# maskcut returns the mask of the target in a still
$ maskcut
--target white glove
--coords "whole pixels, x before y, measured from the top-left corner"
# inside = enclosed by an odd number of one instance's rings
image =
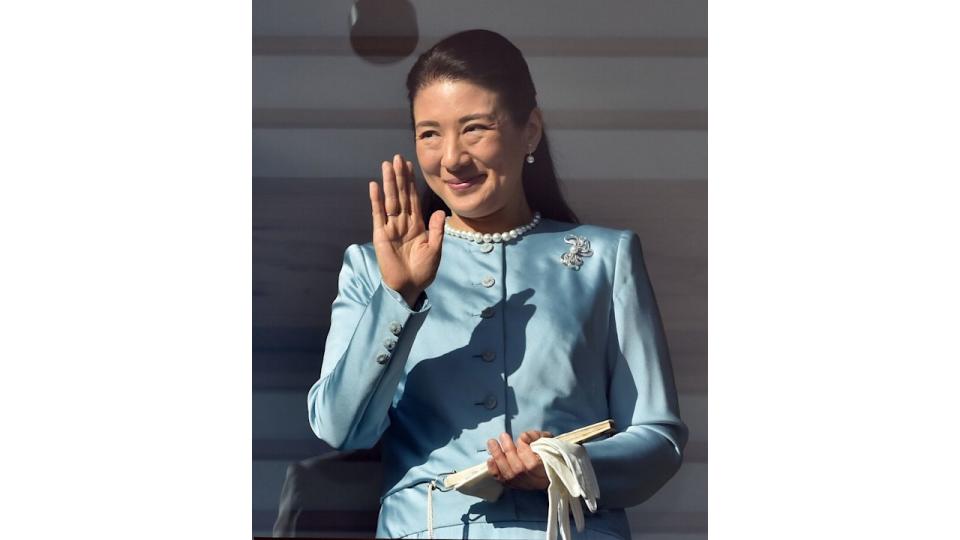
[[[558,524],[562,540],[570,540],[569,512],[573,512],[577,531],[583,531],[584,519],[580,500],[581,496],[591,512],[596,512],[597,506],[596,500],[599,496],[599,489],[591,461],[585,449],[580,445],[570,443],[554,438],[540,438],[529,445],[532,451],[541,458],[550,482],[548,489],[549,509],[546,536],[546,540],[556,540]]]

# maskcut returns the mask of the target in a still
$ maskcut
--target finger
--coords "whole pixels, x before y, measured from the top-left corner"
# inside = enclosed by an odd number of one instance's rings
[[[369,181],[369,194],[371,205],[373,224],[374,229],[382,229],[384,225],[385,219],[383,204],[380,194],[379,184],[375,181]]]
[[[494,439],[490,439],[487,444],[488,449],[496,465],[500,472],[499,480],[504,481],[511,481],[515,475],[512,468],[509,463],[508,463],[499,443]]]
[[[541,458],[529,447],[530,432],[526,432],[520,435],[517,445],[517,454],[523,463],[527,471],[531,473],[536,473],[537,476],[540,476],[539,471],[541,464]]]
[[[440,251],[442,247],[445,221],[445,213],[441,210],[437,210],[430,216],[428,235],[428,242],[430,246]]]
[[[487,440],[487,449],[490,456],[487,461],[487,467],[488,471],[493,477],[499,481],[501,480],[502,476],[501,472],[494,457],[493,456],[495,452],[500,452],[499,444],[492,439]]]
[[[405,162],[399,154],[395,154],[392,164],[396,181],[398,196],[398,211],[402,214],[409,213],[409,193]]]
[[[499,469],[496,464],[495,460],[492,457],[487,459],[486,463],[488,472],[492,476],[497,480],[500,481],[501,477]]]
[[[397,191],[395,175],[391,162],[383,161],[382,166],[383,188],[385,196],[384,206],[385,214],[389,216],[398,214],[399,210],[399,206],[397,198]]]
[[[502,433],[500,436],[500,443],[504,453],[505,458],[515,477],[526,473],[526,468],[517,453],[517,447],[508,433]]]
[[[421,222],[422,220],[422,213],[419,198],[419,194],[416,187],[413,165],[411,161],[407,161],[407,170],[410,186],[410,209],[411,215]]]
[[[543,433],[546,433],[536,430],[529,430],[521,434],[520,439],[525,441],[528,445],[544,436]]]

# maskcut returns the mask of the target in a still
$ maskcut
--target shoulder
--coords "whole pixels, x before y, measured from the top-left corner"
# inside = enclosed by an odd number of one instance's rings
[[[589,242],[590,247],[596,251],[603,253],[622,255],[620,253],[627,253],[634,249],[639,249],[639,235],[631,229],[623,229],[583,223],[577,224],[548,219],[544,219],[542,223],[546,232],[560,236],[568,243],[575,244],[576,240],[567,237],[577,237],[582,241]]]

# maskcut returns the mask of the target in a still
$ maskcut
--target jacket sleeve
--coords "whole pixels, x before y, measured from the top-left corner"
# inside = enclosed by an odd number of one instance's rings
[[[639,237],[633,231],[621,232],[615,269],[610,317],[610,335],[607,352],[608,386],[608,403],[617,433],[608,438],[583,444],[595,469],[600,492],[599,507],[624,508],[641,503],[662,487],[680,467],[688,430],[680,418],[677,395],[666,341],[659,312],[643,259]]]
[[[401,378],[411,345],[430,308],[430,299],[425,299],[418,310],[411,309],[399,293],[382,283],[377,271],[373,280],[368,269],[376,260],[367,260],[360,245],[353,244],[346,249],[338,285],[338,296],[334,299],[319,380],[310,389],[307,398],[308,417],[311,428],[318,437],[336,449],[372,448],[389,425],[388,411]]]

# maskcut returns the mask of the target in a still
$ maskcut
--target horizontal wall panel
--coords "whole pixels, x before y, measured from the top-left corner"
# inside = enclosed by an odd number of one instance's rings
[[[255,412],[253,418],[253,435],[255,439],[290,440],[317,440],[309,426],[307,414],[307,396],[305,392],[274,390],[257,390],[252,393]],[[702,442],[707,440],[707,397],[702,394],[679,393],[682,416],[690,431],[690,442]],[[323,445],[317,445],[318,450],[324,450]],[[255,409],[265,409],[260,413]]]
[[[263,390],[294,389],[306,393],[310,386],[316,379],[320,371],[311,369],[299,371],[295,371],[291,369],[286,369],[282,371],[262,371],[254,369],[253,374],[253,382],[252,386],[253,390]],[[253,356],[255,356],[264,351],[255,351]]]
[[[336,294],[334,282],[326,285],[330,292],[326,293],[321,289],[316,295],[313,289],[298,287],[298,282],[280,283],[275,288],[280,292],[266,292],[253,298],[253,305],[255,315],[253,323],[260,327],[276,327],[309,328],[317,332],[326,332],[331,310],[331,306]],[[671,344],[671,350],[678,353],[689,350],[680,343],[693,337],[699,336],[698,332],[703,326],[707,313],[706,299],[695,294],[677,295],[666,294],[654,284],[658,306]],[[701,347],[698,338],[693,349],[699,351]]]
[[[253,352],[254,365],[253,388],[257,390],[295,390],[305,394],[319,376],[323,342],[327,332],[310,328],[308,337],[303,338],[317,348],[318,352],[305,352],[299,349],[293,350],[255,348]],[[706,340],[705,333],[699,331],[688,334],[668,330],[667,334],[670,345],[675,382],[679,392],[706,394],[707,391]],[[263,328],[254,327],[255,336]],[[259,342],[255,341],[255,347],[261,347]],[[302,339],[298,346],[303,346]]]
[[[289,462],[285,461],[255,460],[252,462],[253,508],[262,510],[271,509],[276,513]],[[274,520],[277,514],[274,513]]]
[[[281,304],[277,308],[282,309],[286,305],[291,308],[299,308],[295,313],[301,313],[312,322],[326,322],[316,319],[316,315],[329,311],[331,303],[336,295],[339,270],[320,270],[318,265],[275,265],[271,263],[262,263],[257,266],[254,282],[254,302],[257,308],[271,309],[271,304]],[[691,271],[688,277],[676,273],[658,278],[651,278],[658,303],[663,303],[661,311],[665,311],[669,304],[674,304],[678,314],[695,314],[706,309],[706,300],[698,274]],[[278,320],[258,313],[255,318],[255,324],[267,326],[277,325]],[[647,262],[653,276],[653,265],[660,266],[662,262]]]
[[[326,334],[326,326],[321,327],[317,326],[300,327],[286,326],[262,326],[254,325],[252,329],[253,339],[253,349],[255,353],[260,351],[281,352],[294,352],[309,355],[322,355]],[[255,357],[254,369],[262,369],[267,366],[257,366]],[[271,362],[277,361],[271,358]]]
[[[655,494],[645,502],[630,509],[630,513],[638,514],[638,518],[642,519],[641,515],[659,512],[707,512],[707,471],[708,465],[704,463],[697,463],[685,462],[675,476]]]
[[[632,517],[628,512],[632,537],[641,540],[707,540],[707,513],[678,513],[674,512],[658,513],[647,513],[642,516]],[[377,511],[328,511],[304,512],[298,515],[298,523],[311,524],[301,530],[297,537],[328,538],[355,538],[368,539],[374,536],[377,519]],[[276,520],[276,512],[269,510],[253,510],[254,537],[271,537],[271,524]]]
[[[354,129],[369,128],[402,129],[409,128],[410,120],[408,109],[385,109],[381,110],[365,109],[315,109],[259,108],[253,110],[253,128],[282,128]],[[699,110],[639,111],[554,110],[544,113],[550,116],[550,129],[674,130],[680,129],[703,130],[707,128],[707,112]]]
[[[275,337],[254,339],[254,364],[256,383],[270,387],[294,387],[305,388],[317,378],[322,361],[322,351],[326,336],[326,326],[319,325],[315,327],[304,328],[290,327],[272,327],[270,334]],[[701,327],[686,329],[672,322],[675,302],[661,299],[661,308],[678,388],[685,391],[706,392],[706,358],[707,344],[706,333]],[[283,319],[283,315],[278,306],[276,318]],[[261,327],[255,327],[254,333],[262,335]],[[303,314],[296,314],[297,319],[305,318]],[[285,329],[299,332],[276,332]],[[326,318],[323,313],[317,318]],[[255,310],[264,309],[256,305]]]
[[[296,323],[311,319],[316,323],[308,326],[282,325],[255,326],[253,346],[256,350],[275,351],[288,351],[318,355],[311,363],[302,364],[305,360],[298,357],[290,360],[296,364],[263,365],[259,359],[254,358],[254,369],[270,371],[296,367],[298,371],[313,368],[322,362],[322,354],[328,327],[332,297],[316,300],[309,296],[305,299],[274,296],[267,299],[255,298],[253,307],[257,321],[286,322]],[[658,302],[675,370],[680,374],[702,375],[705,379],[706,366],[707,336],[705,326],[707,312],[705,299],[692,296],[672,297],[658,294]],[[272,332],[265,333],[258,329],[273,328]]]
[[[352,243],[362,244],[370,241],[369,226],[357,225],[342,228],[350,233],[345,236],[334,236],[333,231],[313,228],[304,223],[301,233],[306,239],[288,238],[293,235],[282,230],[260,231],[254,234],[254,262],[253,289],[256,297],[279,293],[300,294],[304,292],[331,297],[343,262],[345,248]],[[705,240],[695,236],[698,232],[692,224],[682,224],[672,227],[670,222],[645,225],[634,219],[631,224],[617,224],[613,226],[637,231],[654,287],[658,295],[706,295],[706,265],[704,252],[699,251]],[[584,222],[597,224],[598,220],[590,219],[591,213],[583,212]],[[368,216],[369,209],[360,215]],[[663,233],[655,229],[663,227]],[[326,241],[320,241],[320,237],[326,237]]]
[[[298,461],[331,453],[334,449],[321,440],[313,438],[307,439],[277,439],[255,438],[253,442],[253,459],[258,460],[279,460]],[[684,451],[684,461],[692,463],[706,463],[708,456],[706,441],[688,441]],[[379,455],[364,456],[357,453],[346,454],[353,461],[380,461]],[[301,389],[301,395],[307,395],[307,389]],[[366,452],[376,452],[378,449],[371,449]],[[255,386],[254,390],[264,390]]]
[[[699,533],[706,536],[708,525],[707,512],[664,512],[642,511],[643,505],[627,511],[631,532],[635,538],[646,540],[648,533],[671,534],[692,534]]]
[[[290,311],[291,317],[298,313],[304,315],[304,322],[327,323],[326,315],[336,295],[339,270],[333,271],[322,271],[313,265],[292,266],[263,263],[258,265],[254,280],[254,303],[257,308],[283,310],[285,306],[297,311]],[[661,279],[651,278],[657,299],[665,318],[679,322],[684,321],[684,314],[693,318],[693,322],[700,321],[699,314],[705,315],[706,301],[697,272],[690,272],[686,278],[678,273],[663,275]],[[279,321],[263,313],[255,316],[254,323],[260,325],[277,325]],[[647,266],[662,264],[654,261]],[[674,312],[680,317],[670,317]],[[669,311],[671,304],[676,310]],[[293,317],[287,321],[297,321]],[[340,265],[339,259],[335,264]]]
[[[697,461],[706,461],[705,447],[698,445],[701,443],[705,444],[707,440],[708,426],[708,399],[706,394],[680,392],[678,396],[681,416],[689,431],[688,450],[695,455]]]
[[[706,354],[702,354],[694,356],[689,356],[673,354],[672,358],[674,369],[674,378],[677,389],[681,392],[691,392],[706,393],[708,388],[708,384],[706,368]]]
[[[253,353],[253,370],[265,373],[275,371],[288,371],[301,373],[306,373],[305,388],[309,387],[319,375],[322,363],[323,351],[305,351],[259,348],[255,347]],[[321,348],[326,334],[326,328],[322,329],[309,329],[317,338],[317,346]]]
[[[253,404],[252,431],[254,439],[318,440],[308,424],[307,403],[307,394],[293,391],[257,391],[252,393]],[[322,449],[318,444],[318,451]]]
[[[305,392],[298,391],[264,390],[255,390],[253,394],[253,436],[255,440],[292,441],[308,441],[317,443],[314,448],[318,454],[327,450],[309,427],[307,411],[307,396]],[[690,430],[690,441],[694,443],[705,442],[707,438],[707,397],[702,394],[679,393],[679,399],[682,417]],[[299,446],[299,450],[310,450],[310,446]],[[518,429],[534,429],[538,426],[526,426]],[[278,450],[265,447],[273,453]]]
[[[706,528],[701,531],[703,532],[695,533],[644,533],[642,537],[638,536],[634,536],[639,540],[708,540]]]
[[[707,137],[705,131],[674,130],[618,131],[594,130],[547,130],[558,175],[563,178],[701,179],[707,176]],[[304,129],[253,129],[253,177],[358,177],[380,178],[380,163],[399,153],[415,161],[414,141],[410,130],[363,129],[347,130]]]
[[[382,479],[382,468],[379,463],[335,461],[322,470],[326,474],[309,476],[315,482],[309,486],[303,486],[302,491],[315,502],[315,509],[348,511],[365,510],[379,511],[379,490]],[[255,494],[253,509],[277,509],[281,491],[291,462],[280,460],[254,460],[254,476],[262,480],[261,484],[266,487],[263,494]]]
[[[537,91],[538,105],[545,111],[547,126],[551,125],[551,113],[567,111],[680,110],[706,110],[707,60],[700,58],[529,58],[528,63]],[[414,59],[387,65],[372,65],[356,57],[253,57],[253,105],[257,108],[273,108],[407,110],[405,79]]]
[[[305,477],[313,482],[303,493],[311,503],[310,510],[337,510],[346,511],[369,510],[377,511],[379,507],[378,495],[382,479],[382,468],[379,463],[331,461],[314,467],[311,474]],[[706,492],[707,464],[685,463],[675,475],[653,496],[642,504],[632,507],[631,512],[637,514],[637,520],[643,520],[645,515],[669,512],[705,512],[707,508]],[[290,462],[271,460],[254,460],[254,478],[264,489],[262,494],[255,495],[254,509],[265,510],[277,508],[280,495]]]
[[[511,39],[527,59],[542,57],[707,57],[707,38],[686,38],[668,37],[660,38],[638,37],[588,37],[559,39],[555,37],[523,37]],[[253,36],[253,56],[355,56],[356,52],[349,38],[339,37],[297,35],[293,36]],[[408,58],[417,58],[441,38],[422,36],[411,52],[410,39],[404,36],[364,37],[363,48],[366,59],[374,64],[400,63]]]
[[[316,362],[320,361],[327,333],[326,325],[309,327],[279,326],[270,327],[260,326],[253,326],[254,369],[263,372],[275,372],[296,367],[297,371],[309,371],[312,379],[319,372],[316,368]],[[667,319],[667,334],[674,365],[676,370],[695,370],[705,372],[705,360],[706,346],[705,333],[698,328],[688,329],[671,327]],[[258,356],[262,353],[277,353],[278,356]],[[287,353],[298,355],[286,357]]]
[[[274,327],[303,328],[302,332],[316,333],[317,338],[312,341],[318,349],[322,348],[329,321],[331,306],[335,294],[325,295],[313,295],[308,292],[301,294],[274,294],[255,297],[253,307],[255,315],[254,322],[259,327]],[[706,299],[695,295],[673,296],[657,293],[657,301],[664,324],[671,351],[675,356],[695,357],[706,350],[706,335],[704,324],[707,314]],[[291,349],[304,339],[300,337],[288,342]],[[262,346],[255,336],[254,347]],[[264,342],[263,347],[268,348],[268,344]]]
[[[311,129],[254,129],[252,142],[253,160],[253,177],[324,177],[328,178],[359,177],[380,179],[380,162],[390,160],[395,153],[399,153],[412,160],[415,155],[413,135],[407,130],[333,130]]]
[[[305,394],[311,385],[316,381],[319,375],[319,370],[311,363],[308,368],[297,370],[281,364],[272,364],[270,369],[255,369],[253,373],[253,389],[258,390],[297,390]],[[678,391],[692,393],[707,393],[706,352],[699,352],[695,354],[678,351],[671,345],[671,358],[674,371],[675,383]],[[668,341],[675,341],[674,333],[668,333]],[[288,352],[270,351],[271,354],[286,355]],[[266,351],[256,350],[253,355],[257,357]],[[326,336],[318,333],[316,336],[318,341]]]
[[[297,530],[296,538],[324,538],[337,540],[351,538],[366,540],[374,538],[378,514],[376,510],[353,511],[302,512],[296,516]],[[277,510],[256,510],[252,511],[253,521],[253,534],[255,540],[262,538],[274,538],[272,528],[277,518]],[[285,535],[281,538],[291,538]]]
[[[571,38],[596,36],[600,27],[606,37],[707,37],[707,0],[619,0],[597,3],[574,0],[538,0],[519,2],[504,0],[490,0],[483,2],[460,2],[453,8],[450,3],[442,0],[412,0],[420,35],[441,37],[458,31],[475,28],[485,28],[505,34],[511,39],[557,36]],[[348,0],[318,2],[314,0],[253,0],[253,35],[312,35],[349,37],[349,18],[352,1]],[[431,37],[423,40],[428,46],[437,38]]]
[[[367,183],[373,178],[254,178],[253,186],[254,263],[295,267],[299,265],[315,265],[302,270],[339,272],[347,244],[370,242],[372,227]],[[561,184],[566,198],[582,222],[636,231],[640,238],[656,284],[660,286],[659,274],[685,274],[706,286],[707,224],[707,182],[703,180],[606,180],[599,178],[584,180],[567,178]],[[658,270],[659,260],[675,256],[679,265],[686,264],[692,268],[671,267]],[[426,190],[422,178],[418,178],[419,190]],[[685,286],[675,292],[691,291]]]
[[[253,459],[258,460],[276,460],[297,461],[327,454],[336,451],[324,442],[311,434],[311,438],[303,439],[277,439],[253,438]],[[379,461],[379,457],[364,461]],[[299,395],[306,396],[308,392],[304,391]]]

